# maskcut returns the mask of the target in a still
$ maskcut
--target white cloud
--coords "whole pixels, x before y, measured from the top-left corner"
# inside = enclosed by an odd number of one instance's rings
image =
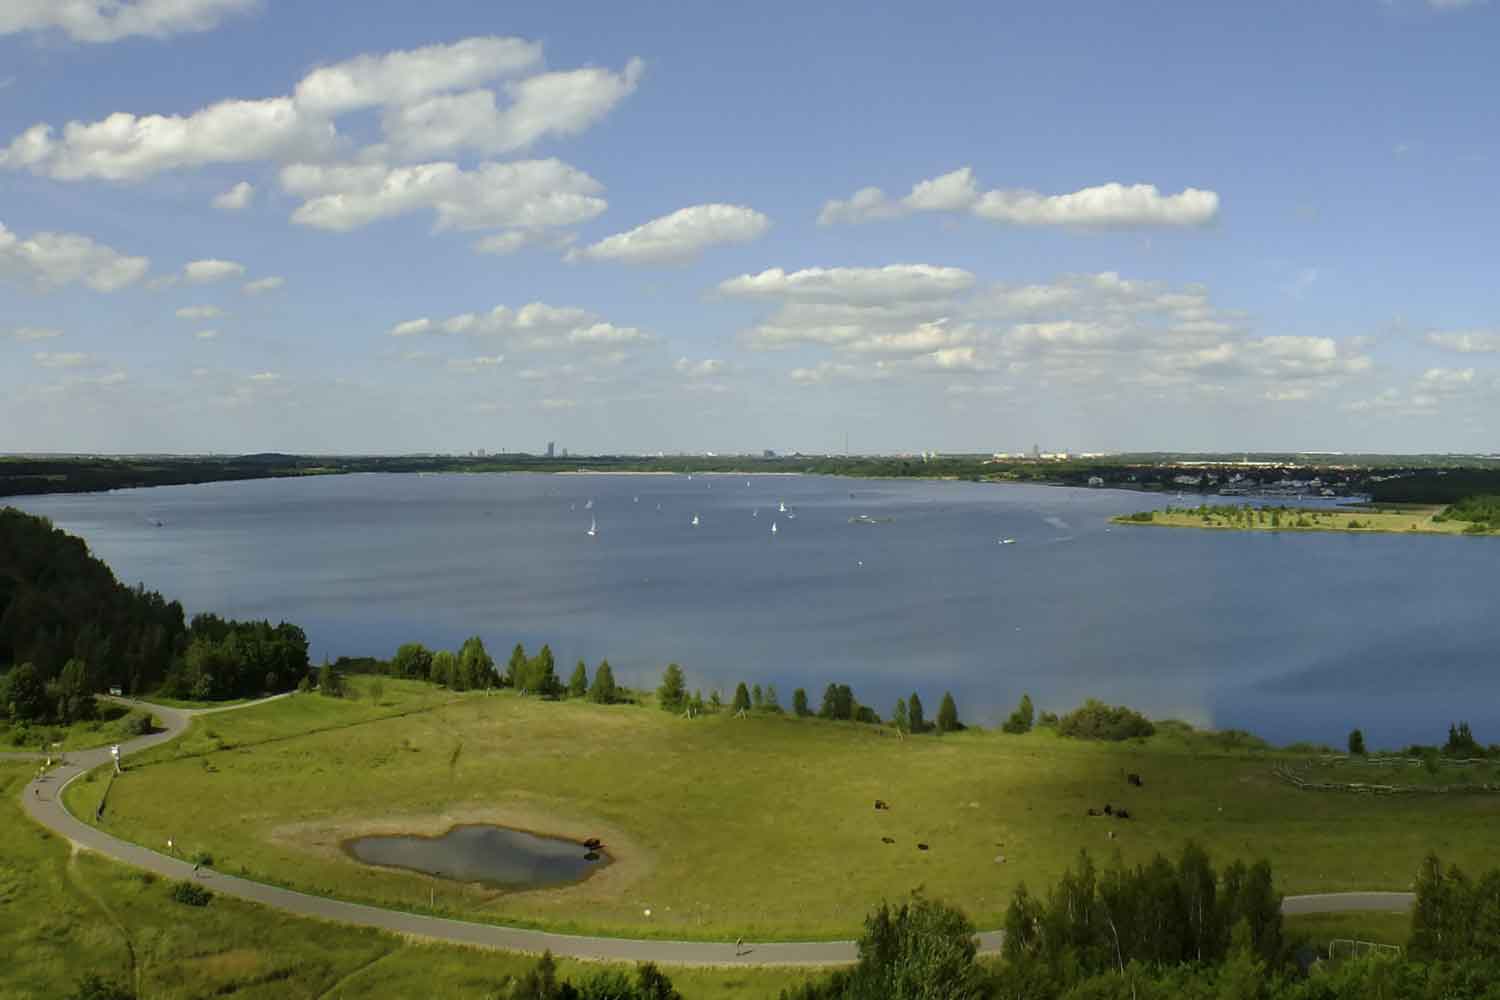
[[[509,103],[501,108],[494,91],[482,90],[438,94],[420,101],[393,106],[383,115],[382,124],[391,150],[406,160],[448,155],[467,150],[493,155],[519,151],[548,136],[577,134],[593,126],[636,89],[645,67],[640,59],[632,59],[621,74],[597,67],[539,74],[504,86]]]
[[[204,341],[209,341],[217,339],[220,335],[218,330],[214,329],[207,329],[199,331],[194,335],[196,339]]]
[[[260,100],[226,100],[187,115],[136,115],[118,111],[95,123],[69,122],[58,139],[51,125],[39,124],[25,131],[0,156],[0,167],[25,168],[59,180],[100,179],[118,181],[138,181],[168,170],[272,159],[327,156],[335,149],[336,132],[330,122],[303,113],[289,97]]]
[[[681,357],[674,364],[674,370],[679,374],[691,379],[713,378],[727,374],[728,366],[726,362],[716,359],[703,359],[695,362],[685,357]]]
[[[258,383],[273,383],[281,381],[282,376],[278,373],[267,371],[263,371],[249,376],[250,381]]]
[[[434,327],[430,319],[424,317],[421,318],[398,323],[389,330],[389,336],[398,337],[416,335],[428,332]]]
[[[972,287],[975,278],[970,272],[957,268],[926,265],[890,265],[876,268],[810,268],[789,273],[779,268],[772,268],[754,275],[747,274],[721,282],[717,289],[725,295],[752,298],[775,298],[789,301],[859,303],[866,304],[917,299],[947,297]]]
[[[687,207],[650,221],[631,230],[610,236],[590,246],[568,253],[568,260],[583,258],[640,263],[655,263],[691,260],[707,248],[716,245],[748,242],[759,238],[769,228],[770,222],[765,215],[748,207],[714,203]]]
[[[504,337],[516,350],[553,350],[573,347],[592,350],[617,351],[623,347],[653,340],[651,334],[638,328],[615,325],[586,310],[573,307],[556,307],[540,302],[534,302],[515,309],[501,305],[486,313],[463,313],[438,322],[426,317],[398,323],[390,329],[389,335],[399,337],[426,334]]]
[[[54,328],[20,327],[6,332],[5,336],[13,340],[21,342],[32,342],[55,338],[63,336],[63,332]]]
[[[0,223],[0,277],[8,276],[27,281],[42,291],[79,282],[98,292],[113,292],[139,281],[149,269],[150,261],[144,257],[130,257],[84,236],[64,233],[39,232],[24,241]]]
[[[540,246],[562,249],[566,247],[576,239],[576,233],[551,233],[537,229],[514,229],[491,235],[477,241],[473,245],[474,252],[490,255],[509,255],[527,247]]]
[[[450,161],[395,168],[377,164],[330,166],[300,164],[286,167],[281,174],[282,185],[288,192],[308,199],[292,215],[297,224],[345,232],[384,219],[421,210],[435,210],[437,228],[467,230],[510,227],[533,229],[570,225],[593,218],[604,211],[608,203],[599,196],[604,188],[588,174],[555,159],[480,164],[475,170],[465,170]]]
[[[450,359],[447,364],[451,370],[469,373],[477,373],[501,366],[505,360],[503,355],[495,355],[458,359]]]
[[[296,87],[295,98],[299,106],[313,113],[330,117],[365,108],[415,103],[434,94],[471,87],[497,77],[517,73],[537,65],[542,59],[542,45],[519,38],[490,36],[465,39],[449,45],[434,45],[411,50],[363,55],[310,72]]]
[[[553,410],[563,410],[575,408],[577,404],[575,400],[564,398],[548,398],[541,400],[541,405],[544,409]]]
[[[90,355],[80,352],[64,352],[60,353],[42,352],[34,352],[33,357],[34,362],[38,365],[45,368],[73,368],[91,366],[96,363]]]
[[[215,27],[227,16],[257,10],[260,0],[6,0],[0,8],[0,36],[29,31],[59,30],[76,42],[105,43],[133,36],[165,38],[176,34],[208,30]]]
[[[1463,391],[1474,385],[1476,377],[1476,371],[1473,367],[1462,369],[1430,368],[1423,373],[1418,380],[1419,388],[1424,391],[1442,393]]]
[[[269,276],[248,282],[242,288],[242,292],[247,295],[258,295],[279,289],[285,285],[285,278],[278,276]]]
[[[363,152],[361,162],[376,164],[403,159],[423,159],[467,149],[495,153],[519,150],[545,137],[574,135],[592,126],[637,88],[644,67],[633,58],[621,73],[595,68],[541,73],[505,84],[506,104],[500,107],[493,91],[472,89],[480,83],[527,70],[540,62],[541,45],[520,39],[487,37],[412,50],[362,56],[308,73],[289,96],[224,101],[186,114],[136,115],[119,111],[95,122],[71,121],[58,130],[42,122],[17,135],[0,153],[0,167],[29,170],[60,180],[105,179],[130,183],[170,170],[267,160],[283,164],[325,161],[349,145],[334,126],[339,116],[366,108],[381,108],[386,141]],[[254,190],[244,182],[215,199],[215,205],[230,211],[245,207]],[[191,6],[208,0],[144,0],[153,6]],[[61,6],[77,6],[89,0],[69,0]],[[481,186],[496,179],[485,175]]]
[[[179,319],[195,321],[218,318],[225,315],[221,309],[212,305],[201,305],[197,306],[184,307],[177,309],[175,314]]]
[[[206,259],[189,262],[184,269],[184,278],[190,284],[206,284],[243,275],[247,269],[243,265],[232,261],[214,259]]]
[[[1163,195],[1154,185],[1107,183],[1060,195],[1047,195],[1025,190],[992,190],[981,193],[971,168],[966,167],[916,184],[905,198],[890,200],[879,187],[866,187],[847,200],[827,201],[819,215],[819,224],[857,223],[894,218],[918,212],[968,213],[983,219],[1009,224],[1084,227],[1157,226],[1201,226],[1214,220],[1219,210],[1219,196],[1214,192],[1189,187],[1177,194]]]
[[[248,182],[241,181],[228,190],[215,197],[212,203],[215,208],[224,211],[239,211],[249,207],[255,195],[255,187]]]
[[[1475,330],[1443,332],[1437,331],[1427,333],[1425,339],[1432,346],[1462,354],[1500,353],[1500,330]]]

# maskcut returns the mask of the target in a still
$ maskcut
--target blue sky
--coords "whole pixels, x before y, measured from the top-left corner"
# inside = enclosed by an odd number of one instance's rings
[[[914,5],[877,12],[866,5],[547,4],[514,11],[490,2],[79,1],[13,0],[0,19],[0,451],[456,451],[540,448],[550,439],[579,451],[840,450],[982,450],[1260,449],[1492,451],[1500,385],[1495,179],[1500,159],[1500,4],[1451,0],[1341,0],[1243,5],[1086,3]]]

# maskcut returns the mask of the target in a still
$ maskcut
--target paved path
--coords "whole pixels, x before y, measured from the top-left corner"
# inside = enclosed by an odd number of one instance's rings
[[[329,920],[443,942],[533,953],[549,950],[558,957],[628,962],[651,961],[666,965],[833,965],[851,963],[857,958],[854,941],[747,943],[743,944],[567,935],[421,915],[307,894],[205,869],[196,876],[211,890],[299,916]],[[110,764],[108,747],[67,753],[66,762],[25,787],[23,806],[29,816],[76,845],[170,879],[194,879],[193,864],[173,856],[116,838],[71,816],[59,801],[65,784],[94,767]],[[1408,910],[1415,898],[1409,893],[1372,892],[1285,897],[1283,911],[1288,914]],[[116,699],[134,707],[149,708],[164,730],[121,744],[124,757],[180,736],[194,716],[244,708],[261,702],[212,709],[184,710]],[[978,934],[981,954],[1000,951],[1003,930]]]

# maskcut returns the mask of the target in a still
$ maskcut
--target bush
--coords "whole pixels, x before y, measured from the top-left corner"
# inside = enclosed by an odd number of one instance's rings
[[[73,992],[69,994],[67,1000],[136,1000],[136,995],[125,987],[110,980],[106,980],[95,974],[88,974],[81,979]]]
[[[122,724],[126,734],[133,737],[148,735],[153,731],[152,717],[146,713],[131,713]]]
[[[1348,739],[1348,751],[1350,755],[1362,756],[1366,754],[1366,749],[1364,737],[1362,731],[1357,728],[1350,732]]]
[[[190,881],[183,880],[175,883],[171,891],[171,898],[181,904],[197,907],[206,907],[212,898],[212,893],[205,888]]]
[[[1022,734],[1030,731],[1034,724],[1034,707],[1028,693],[1023,695],[1017,707],[1002,726],[1004,732],[1012,734]]]
[[[1124,706],[1111,706],[1090,698],[1084,705],[1058,720],[1058,730],[1063,735],[1080,739],[1115,741],[1148,737],[1154,734],[1155,728],[1149,719],[1137,712]]]

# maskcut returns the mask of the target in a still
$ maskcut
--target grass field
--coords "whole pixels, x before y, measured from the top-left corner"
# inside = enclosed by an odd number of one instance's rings
[[[1276,524],[1257,507],[1253,508],[1254,516],[1249,519],[1217,513],[1230,508],[1211,507],[1202,512],[1197,509],[1172,508],[1150,512],[1151,520],[1142,520],[1132,515],[1120,515],[1111,520],[1118,524],[1244,531],[1394,533],[1464,534],[1471,526],[1468,522],[1434,520],[1435,516],[1445,510],[1443,506],[1400,505],[1396,506],[1328,509],[1283,508]]]
[[[54,744],[60,744],[60,749],[70,751],[117,743],[130,738],[126,730],[126,721],[131,712],[122,706],[100,700],[99,705],[99,719],[54,726],[14,726],[8,722],[0,723],[0,751],[43,751],[52,749]]]
[[[533,961],[525,956],[410,942],[392,935],[295,918],[219,896],[202,909],[177,904],[168,897],[169,885],[88,853],[78,853],[25,818],[17,806],[18,795],[32,772],[30,765],[0,762],[0,997],[4,1000],[53,1000],[66,995],[86,972],[131,986],[142,999],[177,1000],[228,994],[246,1000],[323,997],[350,1000],[404,996],[483,998],[501,995],[508,977],[523,974]],[[671,969],[669,975],[688,1000],[775,997],[782,988],[804,981],[807,972],[784,969]],[[560,972],[576,978],[598,967],[560,960]]]
[[[1022,737],[983,732],[898,739],[886,728],[771,717],[682,719],[648,708],[543,702],[505,694],[463,696],[386,681],[386,705],[308,695],[196,721],[188,737],[147,753],[114,783],[103,825],[117,835],[152,845],[173,837],[182,851],[208,850],[221,870],[356,900],[450,915],[573,931],[715,939],[854,936],[865,913],[882,899],[899,899],[916,887],[962,907],[980,927],[997,927],[1016,884],[1047,888],[1084,847],[1106,862],[1116,851],[1130,863],[1196,838],[1222,862],[1267,857],[1284,892],[1406,888],[1427,850],[1475,871],[1491,866],[1490,835],[1500,814],[1500,796],[1370,797],[1297,791],[1271,775],[1278,756],[1258,751],[1217,751],[1175,732],[1144,744],[1081,744],[1042,730]],[[559,890],[506,893],[357,864],[338,847],[347,836],[377,832],[435,833],[476,820],[577,837],[602,836],[617,862],[580,885]],[[70,789],[74,815],[91,817],[103,780]],[[1131,809],[1129,822],[1086,816],[1106,803]],[[1126,786],[1126,771],[1142,774],[1144,788]],[[892,804],[888,813],[872,809],[876,797]]]
[[[1462,764],[1436,755],[1430,759],[1383,756],[1366,758],[1338,756],[1312,758],[1295,770],[1298,776],[1309,782],[1322,783],[1383,785],[1396,787],[1461,789],[1481,785],[1500,786],[1500,761],[1490,760]]]

